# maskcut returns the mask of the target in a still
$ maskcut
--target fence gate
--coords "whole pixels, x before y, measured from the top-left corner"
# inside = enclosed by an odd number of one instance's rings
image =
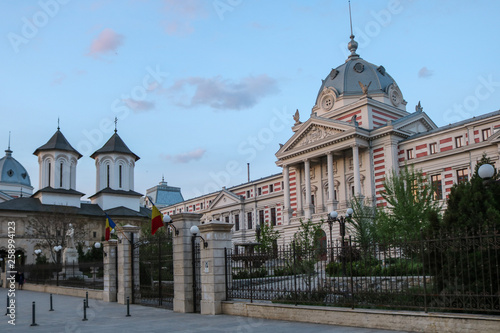
[[[135,302],[145,305],[167,308],[168,309],[173,309],[174,288],[173,273],[173,253],[172,234],[167,230],[165,233],[163,230],[158,232],[153,236],[149,236],[134,245],[135,248],[133,252],[135,256],[139,258],[140,285],[139,290],[134,290]]]
[[[200,247],[200,243],[196,242],[196,238],[194,235],[192,238],[192,258],[193,280],[193,294],[194,312],[200,312],[201,310],[200,304],[201,298],[201,268]]]

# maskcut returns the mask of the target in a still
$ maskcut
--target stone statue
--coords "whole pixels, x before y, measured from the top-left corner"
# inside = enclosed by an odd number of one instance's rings
[[[367,95],[368,93],[369,86],[370,86],[372,82],[370,81],[368,85],[366,86],[359,81],[358,82],[362,90],[363,94],[363,95]]]
[[[423,110],[423,106],[422,108],[421,103],[419,100],[418,105],[416,105],[415,110],[417,112],[422,112]]]
[[[294,121],[295,119],[295,124],[293,125],[298,125],[302,123],[301,121],[300,123],[300,117],[299,110],[297,109],[293,117]]]
[[[74,229],[71,223],[69,225],[68,231],[67,229],[66,236],[67,240],[66,245],[67,248],[77,248],[75,247],[74,238]]]

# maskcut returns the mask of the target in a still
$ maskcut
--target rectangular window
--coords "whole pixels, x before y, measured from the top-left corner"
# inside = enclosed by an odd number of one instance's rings
[[[204,209],[204,204],[203,201],[200,205],[200,209]]]
[[[407,152],[407,159],[410,160],[414,158],[414,153],[413,149],[408,149]]]
[[[250,194],[251,194],[250,190],[247,190],[246,193],[246,198],[250,198]]]
[[[239,231],[239,214],[238,214],[234,216],[235,230],[235,231]]]
[[[276,226],[276,208],[271,208],[270,213],[271,217],[270,215],[271,221],[271,226]]]
[[[482,135],[483,141],[486,141],[491,135],[491,129],[489,128],[485,129],[482,130]]]
[[[437,150],[437,143],[433,143],[429,144],[429,150],[431,155],[434,154],[436,154]]]
[[[252,229],[253,226],[252,221],[252,212],[248,212],[247,215],[247,221],[248,229]]]
[[[257,195],[261,196],[260,195],[262,194],[262,190],[263,189],[259,188],[257,190]]]
[[[272,184],[270,185],[269,186],[269,193],[275,192],[274,191],[274,185]]]
[[[260,210],[259,213],[259,223],[262,228],[264,225],[265,220],[264,219],[264,210]]]
[[[455,137],[455,144],[456,148],[459,148],[463,146],[462,136],[457,136],[459,137]]]
[[[120,165],[119,168],[119,187],[122,188],[122,165]]]
[[[468,181],[468,169],[459,169],[461,170],[457,170],[457,182],[458,184],[463,183]]]
[[[228,223],[229,223],[229,216],[226,216],[225,218],[225,222]]]
[[[97,236],[97,232],[94,231],[93,234],[93,238],[96,238]]]
[[[434,200],[440,200],[443,198],[442,187],[442,182],[441,175],[432,175],[431,178],[431,184],[434,191]]]

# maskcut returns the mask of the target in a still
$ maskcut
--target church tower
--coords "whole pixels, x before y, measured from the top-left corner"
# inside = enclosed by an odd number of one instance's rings
[[[83,156],[71,146],[58,127],[56,133],[43,145],[36,149],[33,154],[38,157],[39,167],[39,189],[33,196],[39,198],[43,204],[69,205],[70,206],[80,207],[80,199],[84,194],[80,192],[76,191],[76,169],[78,160]]]
[[[101,148],[94,152],[91,156],[95,161],[96,167],[96,194],[90,197],[92,203],[96,203],[104,210],[106,210],[122,206],[138,212],[140,209],[139,199],[142,195],[134,191],[134,174],[135,162],[140,158],[131,151],[117,133],[117,129],[111,137]]]

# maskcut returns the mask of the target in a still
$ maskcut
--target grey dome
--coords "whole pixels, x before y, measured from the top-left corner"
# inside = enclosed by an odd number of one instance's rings
[[[0,159],[0,183],[5,183],[18,184],[22,185],[31,186],[30,178],[26,170],[17,160],[12,157],[12,151],[8,148],[4,157]]]
[[[348,60],[343,64],[332,70],[324,80],[318,94],[318,99],[324,88],[333,87],[337,91],[338,96],[342,95],[346,96],[363,95],[363,92],[359,82],[365,86],[369,85],[368,94],[387,93],[389,86],[395,83],[394,79],[386,72],[384,67],[375,65],[364,60],[356,55],[357,56],[350,56]]]

